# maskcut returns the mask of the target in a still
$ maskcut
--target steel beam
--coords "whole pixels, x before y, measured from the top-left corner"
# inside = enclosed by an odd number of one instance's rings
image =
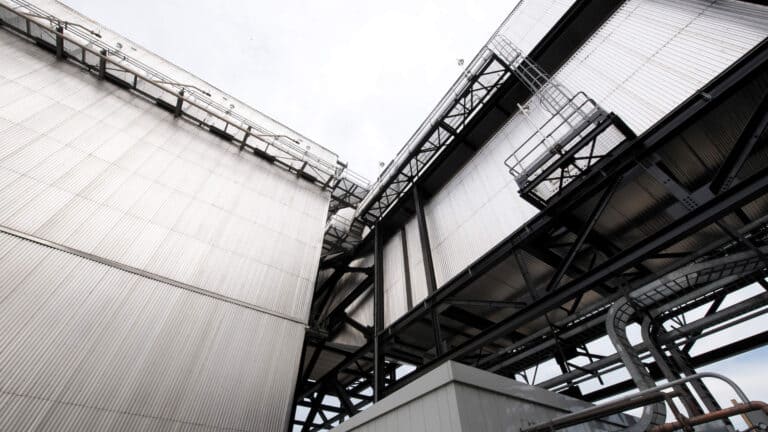
[[[404,227],[401,231],[401,244],[403,252],[404,280],[406,294],[406,298],[407,310],[410,311],[413,307],[413,300],[411,282],[411,276],[407,242],[407,236]]]
[[[710,188],[712,192],[717,194],[730,187],[733,183],[747,158],[751,152],[758,144],[758,142],[765,142],[766,138],[766,130],[768,130],[768,95],[766,95],[755,111],[722,165],[710,184]]]
[[[427,224],[422,201],[421,193],[418,187],[413,186],[413,198],[416,215],[425,274],[427,286],[428,295],[434,293],[437,289],[437,285],[434,268]],[[433,334],[437,355],[441,355],[444,351],[444,343],[441,330],[439,314],[433,305],[426,303],[431,315]]]
[[[384,234],[380,225],[374,226],[374,272],[375,276],[374,285],[374,339],[374,401],[376,402],[383,398],[385,394],[384,350],[382,338],[380,334],[384,328],[384,310],[383,249],[383,240]]]
[[[524,310],[494,325],[474,338],[429,362],[420,373],[422,373],[447,360],[456,359],[475,351],[490,342],[505,336],[510,332],[571,300],[581,293],[587,291],[604,279],[620,273],[624,270],[645,259],[651,254],[676,242],[711,223],[737,208],[747,204],[768,191],[768,168],[764,168],[753,176],[714,198],[655,234],[627,249],[598,266],[590,273],[565,285],[561,290],[547,293]]]
[[[696,368],[702,367],[737,355],[747,351],[755,349],[768,344],[768,330],[760,333],[699,355],[691,358],[691,365]],[[590,402],[596,402],[636,388],[633,381],[630,379],[603,388],[584,395],[583,400]],[[662,374],[654,362],[647,365],[652,378],[659,380],[663,378]]]
[[[548,292],[558,287],[563,277],[570,267],[573,260],[583,245],[587,237],[592,230],[621,182],[621,177],[618,177],[603,193],[600,197],[593,210],[587,219],[584,226],[555,274],[550,281],[545,291]]]

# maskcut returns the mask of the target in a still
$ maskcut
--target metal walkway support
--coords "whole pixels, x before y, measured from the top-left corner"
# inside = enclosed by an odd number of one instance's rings
[[[537,129],[528,139],[519,145],[505,161],[506,166],[517,182],[522,195],[535,204],[542,204],[558,192],[575,177],[587,169],[603,155],[627,138],[634,138],[634,133],[614,115],[608,114],[583,92],[573,94],[563,85],[553,79],[534,62],[527,57],[506,37],[499,35],[491,43],[491,47],[509,66],[510,70],[533,94],[531,101],[537,101],[550,116],[542,125],[532,125]],[[525,109],[521,112],[527,116]]]

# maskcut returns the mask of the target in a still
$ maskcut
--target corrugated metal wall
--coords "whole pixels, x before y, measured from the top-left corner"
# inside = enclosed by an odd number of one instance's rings
[[[98,80],[22,39],[0,29],[0,257],[0,426],[0,430],[282,430],[287,420],[318,263],[329,196],[316,187],[253,156],[239,153],[235,147],[170,115],[145,100]]]
[[[51,54],[4,32],[0,41],[0,57],[7,60],[0,65],[0,198],[0,225],[258,305],[299,320],[306,320],[316,271],[329,198],[312,185],[251,155],[237,152],[236,148],[185,122],[171,119],[170,115],[135,96],[87,76],[72,66],[61,64],[51,67]]]
[[[163,283],[0,232],[0,329],[0,431],[206,430],[282,430],[292,394],[292,384],[300,355],[303,336],[303,325]]]
[[[768,35],[768,7],[736,1],[716,1],[630,0],[553,76],[573,92],[584,91],[609,111],[616,111],[638,134],[645,130]],[[451,181],[425,206],[438,285],[444,283],[512,232],[534,214],[534,209],[519,197],[517,186],[502,162],[535,131],[534,124],[542,124],[549,115],[533,100],[529,105],[528,117],[516,114]],[[520,44],[528,50],[533,43],[530,35],[542,36],[554,22],[568,5],[554,1],[523,2],[515,15],[546,17],[540,21],[519,18],[520,23],[535,26],[534,31],[514,30],[518,26],[507,26],[514,43]]]
[[[503,163],[512,151],[509,143],[517,142],[522,143],[535,131],[530,120],[537,121],[537,109],[531,109],[531,120],[523,116],[515,116],[485,146],[425,207],[438,286],[443,284],[517,228],[535,214],[535,209],[518,196],[516,184]],[[573,0],[551,0],[547,1],[523,1],[500,30],[524,52],[529,52],[564,14],[574,2]]]
[[[643,132],[753,47],[768,35],[768,7],[734,0],[628,0],[617,12],[570,60],[554,77],[573,91],[584,91],[607,110],[616,112],[637,133]]]
[[[427,297],[427,285],[425,273],[417,220],[414,216],[403,226],[406,236],[407,248],[413,304],[414,306]]]
[[[551,28],[577,0],[521,0],[519,4],[500,28],[500,33],[506,36],[524,53],[529,53],[547,33]]]
[[[504,233],[509,233],[534,214],[534,208],[518,197],[516,186],[503,163],[510,151],[503,143],[526,139],[535,130],[525,118],[514,118],[494,139],[496,144],[489,143],[483,151],[470,161],[438,195],[424,206],[429,232],[437,283],[442,284],[503,238]],[[522,2],[501,28],[501,32],[506,35],[525,52],[529,52],[571,6],[575,0],[542,0]],[[387,281],[401,281],[404,274],[401,237],[398,232],[388,241],[384,251],[385,279],[385,321],[387,325],[406,313],[405,283],[390,283]],[[417,221],[415,216],[405,224],[409,269],[413,304],[417,306],[427,295],[427,286]],[[349,307],[353,317],[361,322],[372,324],[372,298],[366,298]],[[336,342],[361,344],[365,341],[353,330],[343,332]],[[354,276],[342,280],[342,291],[349,289],[362,278]]]
[[[768,8],[737,1],[702,1],[630,0],[620,8],[553,77],[574,92],[584,91],[605,108],[619,114],[637,133],[641,133],[731,64],[768,35]],[[527,115],[517,114],[510,119],[466,166],[426,205],[425,209],[438,286],[446,282],[533,216],[535,209],[519,197],[517,185],[503,163],[515,148],[527,140],[551,116],[533,98],[527,105]],[[526,52],[530,51],[574,1],[523,1],[501,31]],[[405,225],[413,300],[415,306],[427,295],[417,224],[414,217]],[[399,262],[402,250],[388,244],[385,254],[386,275],[396,278],[403,272]],[[385,313],[387,323],[399,317],[403,289],[398,286],[388,301]],[[355,304],[356,319],[370,324],[373,310],[368,298]]]

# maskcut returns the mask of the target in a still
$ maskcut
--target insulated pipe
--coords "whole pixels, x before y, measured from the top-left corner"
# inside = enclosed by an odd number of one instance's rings
[[[671,432],[689,426],[694,426],[708,423],[719,420],[723,420],[734,415],[743,414],[748,412],[761,410],[768,416],[768,404],[760,401],[750,401],[752,402],[743,403],[727,408],[712,412],[699,416],[689,418],[685,420],[685,424],[678,422],[669,423],[653,427],[650,432]]]
[[[653,387],[655,383],[630,342],[626,330],[627,326],[634,321],[637,314],[641,312],[651,310],[657,313],[675,306],[698,294],[714,290],[727,280],[743,276],[763,267],[764,265],[757,256],[759,250],[736,254],[700,263],[692,264],[677,271],[669,273],[616,301],[610,308],[606,318],[606,330],[622,362],[638,388],[642,390]],[[663,423],[665,414],[665,407],[662,402],[644,408],[640,421],[629,430],[637,431],[646,430],[651,426]],[[704,287],[691,291],[681,298],[668,300],[698,283],[706,283]],[[653,345],[653,340],[646,344]]]
[[[675,396],[675,393],[667,393],[660,391],[656,391],[651,393],[638,396],[634,394],[631,399],[622,399],[597,406],[573,413],[558,417],[550,421],[538,424],[530,428],[524,429],[520,432],[543,432],[552,431],[596,420],[621,412],[639,407],[645,406],[650,403],[663,402],[668,397]]]
[[[585,411],[595,412],[600,410],[598,407],[615,406],[627,401],[637,400],[646,396],[656,394],[660,391],[668,388],[675,387],[695,379],[710,378],[721,380],[730,386],[741,400],[743,404],[748,404],[749,400],[741,388],[732,380],[720,374],[712,372],[703,372],[676,380],[626,396],[611,401],[607,404],[585,410],[581,412],[574,413],[559,417],[545,423],[535,425],[522,431],[527,432],[539,431],[542,425],[547,424],[549,428],[543,430],[555,430],[559,428],[560,422]],[[669,396],[678,396],[674,393],[668,393]]]
[[[673,381],[681,377],[674,373],[670,366],[667,357],[661,351],[657,340],[653,336],[654,332],[652,328],[654,322],[649,315],[643,319],[641,330],[642,337],[648,349],[665,378],[669,381]],[[684,405],[689,416],[700,415],[704,413],[699,405],[691,393],[688,387],[683,384],[675,387],[675,390],[680,394],[680,398]]]
[[[634,317],[636,310],[629,302],[627,298],[622,298],[611,307],[606,318],[606,326],[608,335],[624,365],[638,389],[645,390],[653,388],[655,383],[645,366],[639,359],[639,355],[634,349],[627,336],[626,327]],[[632,432],[644,432],[653,426],[663,424],[666,417],[666,408],[664,402],[657,402],[650,405],[646,405],[638,422],[626,430]]]

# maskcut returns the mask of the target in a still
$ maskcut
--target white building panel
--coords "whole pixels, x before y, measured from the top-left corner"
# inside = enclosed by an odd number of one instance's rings
[[[522,116],[516,116],[495,135],[484,147],[425,207],[437,282],[439,287],[496,244],[535,214],[534,208],[518,196],[516,184],[503,163],[512,151],[509,143],[523,143],[535,130],[531,122],[544,122],[537,117],[536,110],[531,111],[532,120]],[[502,26],[500,31],[525,53],[530,52],[573,4],[574,0],[553,0],[549,1],[522,1]],[[426,285],[419,285],[418,280],[414,285],[414,304],[426,297]],[[410,250],[413,242],[419,252],[417,227],[414,220],[409,226],[414,235],[408,237]],[[412,257],[412,272],[423,272],[420,252]]]
[[[303,339],[303,325],[242,306],[160,282],[0,232],[0,325],[4,329],[0,336],[0,430],[76,431],[141,430],[150,426],[159,430],[284,430]]]
[[[500,28],[500,33],[506,36],[524,53],[529,53],[575,2],[575,0],[521,0],[512,13]]]
[[[412,295],[413,303],[415,306],[424,299],[428,295],[421,245],[418,228],[418,223],[416,218],[412,217],[404,226],[406,237]]]
[[[227,295],[302,321],[307,319],[329,197],[318,188],[254,156],[239,153],[235,147],[182,120],[176,120],[157,107],[110,84],[85,76],[72,65],[51,62],[52,55],[6,32],[0,32],[0,56],[5,59],[0,66],[1,87],[18,99],[0,106],[0,167],[6,180],[0,186],[0,225],[211,291]],[[52,91],[63,80],[68,91]]]
[[[736,1],[716,1],[630,0],[623,5],[553,77],[574,93],[583,91],[606,110],[616,112],[637,133],[643,132],[753,47],[768,35],[768,7]],[[528,105],[527,115],[516,114],[425,207],[438,285],[444,283],[520,226],[535,213],[534,208],[520,198],[516,184],[504,165],[504,160],[530,137],[550,117],[534,99]],[[514,17],[537,13],[557,1],[523,2],[509,22],[519,19],[522,25],[526,19]],[[550,17],[533,26],[543,28],[556,22],[551,15],[540,15]],[[521,35],[512,42],[530,44]],[[506,33],[516,26],[504,26]]]
[[[383,283],[385,303],[384,306],[384,316],[385,326],[387,326],[408,311],[406,289],[405,285],[404,260],[401,235],[397,232],[385,244],[383,249],[384,255],[384,266]]]
[[[638,134],[643,132],[765,38],[768,34],[768,7],[734,0],[631,0],[626,2],[556,74],[555,78],[573,91],[584,91],[606,110],[615,112]]]
[[[508,156],[508,142],[523,142],[534,131],[524,116],[516,116],[495,135],[478,153],[425,207],[436,276],[438,286],[443,284],[521,225],[536,213],[536,209],[519,197],[517,185],[502,161]]]

